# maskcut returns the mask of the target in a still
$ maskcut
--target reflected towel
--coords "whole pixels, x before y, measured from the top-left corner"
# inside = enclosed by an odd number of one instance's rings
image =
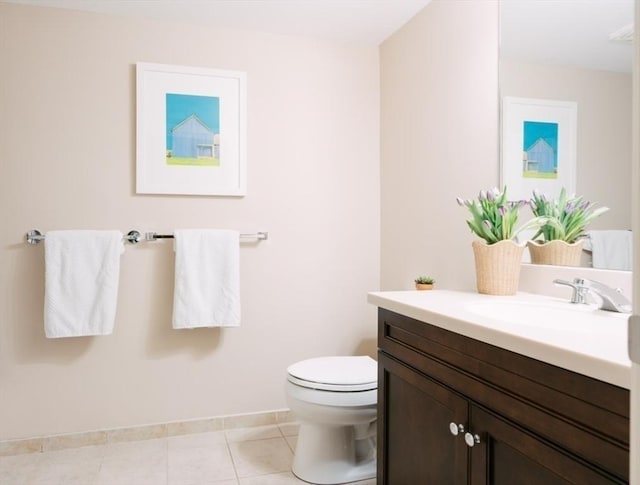
[[[620,270],[632,270],[632,256],[633,252],[632,243],[632,232],[627,230],[595,230],[588,232],[592,254],[592,262],[593,268]]]
[[[115,318],[119,280],[120,256],[124,250],[121,232],[115,231],[99,231],[82,230],[78,231],[48,231],[45,240],[45,300],[44,317],[45,333],[48,338],[70,337],[96,335],[107,335],[112,333]]]
[[[175,276],[173,322],[174,329],[206,327],[222,327],[239,326],[240,322],[239,248],[239,233],[231,230],[178,230],[174,232],[175,246]]]

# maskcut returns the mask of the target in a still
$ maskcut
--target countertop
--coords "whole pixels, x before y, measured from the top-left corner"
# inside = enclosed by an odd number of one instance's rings
[[[628,389],[631,385],[631,362],[628,357],[627,340],[627,323],[629,315],[599,310],[594,305],[575,305],[561,299],[527,293],[518,293],[512,296],[494,296],[462,291],[434,290],[430,291],[401,291],[373,292],[368,294],[368,302],[380,307],[457,333],[499,347]]]

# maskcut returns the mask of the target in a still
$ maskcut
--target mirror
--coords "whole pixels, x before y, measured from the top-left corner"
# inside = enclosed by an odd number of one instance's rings
[[[634,8],[634,0],[500,0],[500,98],[507,96],[548,100],[577,102],[576,181],[576,193],[601,206],[606,206],[611,209],[590,225],[587,229],[628,231],[631,227],[631,158],[632,82],[631,78],[633,51],[631,38]],[[585,266],[592,266],[592,255],[586,251],[582,261]]]

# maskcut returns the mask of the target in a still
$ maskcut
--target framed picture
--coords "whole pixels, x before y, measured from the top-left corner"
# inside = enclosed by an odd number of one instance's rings
[[[147,63],[137,63],[137,152],[136,191],[140,194],[168,194],[242,196],[246,195],[246,74],[241,72]]]
[[[502,134],[501,185],[507,187],[507,193],[510,200],[530,200],[534,188],[551,197],[557,197],[564,186],[569,194],[575,193],[576,179],[577,102],[570,102],[511,97],[504,97],[502,104]]]

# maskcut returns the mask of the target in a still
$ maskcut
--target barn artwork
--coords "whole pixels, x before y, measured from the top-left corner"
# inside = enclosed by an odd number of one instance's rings
[[[578,102],[572,101],[511,97],[506,95],[502,101],[501,126],[502,130],[501,169],[501,184],[508,187],[511,200],[529,200],[534,190],[552,197],[558,197],[563,188],[570,194],[576,191],[577,114]]]
[[[136,194],[164,194],[242,197],[246,195],[246,72],[174,65],[138,62],[136,66]]]
[[[218,97],[191,95],[172,93],[166,93],[166,165],[195,166],[220,166],[220,103]]]
[[[523,162],[522,173],[524,178],[555,179],[558,177],[558,123],[531,121],[523,121]]]

